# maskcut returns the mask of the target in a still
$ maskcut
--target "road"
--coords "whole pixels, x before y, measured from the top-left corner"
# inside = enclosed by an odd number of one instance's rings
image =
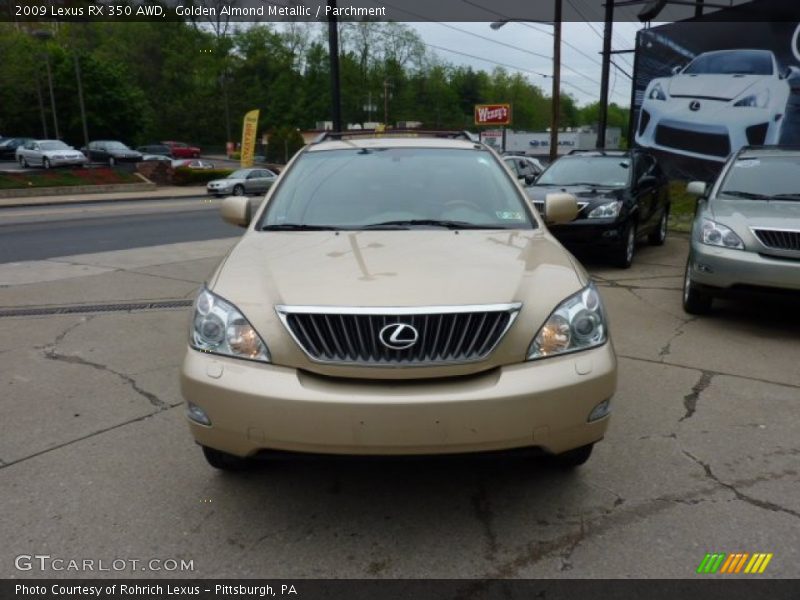
[[[202,197],[168,200],[139,200],[38,207],[0,209],[0,263],[34,260],[78,254],[238,236],[242,230],[223,221],[219,215],[219,200]]]
[[[694,578],[719,579],[796,578],[800,573],[800,522],[798,409],[800,405],[800,317],[795,305],[720,303],[711,316],[691,319],[681,309],[681,279],[688,249],[687,237],[671,236],[662,248],[641,246],[632,269],[621,271],[600,263],[587,265],[606,302],[620,370],[610,429],[586,466],[567,474],[534,460],[474,457],[396,460],[342,459],[280,461],[243,474],[224,474],[207,467],[187,430],[177,374],[186,348],[188,303],[235,239],[231,238],[93,253],[50,260],[0,264],[0,485],[4,518],[0,522],[0,578],[88,577],[353,578]],[[122,571],[78,572],[15,568],[15,557],[27,554],[64,559],[191,561],[191,571],[142,571],[125,562]],[[707,553],[774,553],[764,575],[696,575],[697,567]],[[153,302],[178,299],[184,306],[173,309]]]

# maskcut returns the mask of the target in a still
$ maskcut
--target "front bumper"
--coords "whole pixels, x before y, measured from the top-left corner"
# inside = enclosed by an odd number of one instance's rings
[[[800,290],[800,260],[772,257],[745,250],[736,250],[707,245],[692,239],[691,258],[691,278],[694,284],[727,290],[738,288],[768,288],[792,290]]]
[[[595,248],[600,247],[614,247],[623,243],[626,221],[615,219],[583,219],[562,225],[549,226],[550,231],[563,245],[574,248],[589,247]]]
[[[207,193],[213,195],[219,196],[224,195],[232,195],[232,188],[215,188],[207,187]]]
[[[698,111],[692,111],[689,106],[693,98],[672,98],[667,101],[648,100],[644,103],[640,112],[635,138],[637,143],[642,146],[702,159],[722,162],[733,151],[743,146],[777,144],[784,115],[773,108],[739,107],[732,106],[730,101],[701,100]]]
[[[390,381],[329,378],[289,368],[210,355],[189,349],[182,367],[181,386],[184,399],[204,409],[212,424],[208,427],[188,419],[191,432],[198,443],[240,456],[250,456],[267,449],[315,453],[377,455],[462,453],[534,447],[556,454],[601,440],[608,425],[609,416],[588,423],[589,414],[600,403],[611,398],[616,388],[616,361],[611,341],[598,348],[579,353],[502,367],[471,376],[443,379]]]
[[[78,158],[61,158],[53,157],[49,158],[51,166],[78,166],[85,165],[88,161],[88,159],[84,157]]]

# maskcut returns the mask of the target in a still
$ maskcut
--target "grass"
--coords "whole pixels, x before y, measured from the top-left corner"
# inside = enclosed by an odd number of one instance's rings
[[[114,170],[109,168],[81,169],[55,169],[47,171],[25,173],[0,173],[0,189],[20,189],[71,186],[119,184],[132,183],[139,183],[143,181],[132,173]]]
[[[669,228],[674,231],[683,232],[687,233],[691,231],[697,201],[696,198],[686,193],[687,181],[674,180],[669,183],[671,206],[671,210],[669,222]]]

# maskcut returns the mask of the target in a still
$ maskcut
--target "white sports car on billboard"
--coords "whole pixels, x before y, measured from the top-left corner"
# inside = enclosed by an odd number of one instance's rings
[[[730,153],[746,145],[769,145],[778,143],[790,93],[790,87],[787,81],[791,68],[781,71],[773,52],[766,50],[735,49],[701,53],[682,69],[676,68],[672,77],[651,79],[645,91],[636,131],[636,142],[641,146],[708,160],[724,161]]]

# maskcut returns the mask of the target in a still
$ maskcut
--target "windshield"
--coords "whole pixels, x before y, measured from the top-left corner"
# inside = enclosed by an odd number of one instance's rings
[[[743,158],[738,159],[729,170],[720,188],[719,195],[737,198],[758,199],[769,199],[782,196],[788,199],[800,199],[800,178],[796,177],[800,166],[800,155],[792,156],[778,156]]]
[[[771,56],[768,51],[752,50],[735,50],[733,51],[717,52],[702,54],[695,58],[682,73],[686,74],[740,74],[773,75],[773,65]]]
[[[70,149],[70,147],[64,143],[60,141],[47,141],[49,142],[44,142],[40,144],[41,150],[49,151],[50,150],[61,150]]]
[[[113,141],[111,142],[106,142],[106,146],[108,149],[125,150],[129,150],[129,148],[124,144],[120,142]]]
[[[471,149],[411,148],[382,148],[354,149],[307,152],[300,157],[288,173],[270,202],[261,226],[277,228],[299,225],[356,229],[384,224],[405,228],[417,226],[432,226],[445,221],[476,227],[530,229],[533,225],[522,198],[507,172],[488,151]]]
[[[629,178],[630,162],[629,157],[613,156],[588,156],[586,157],[565,157],[558,160],[545,170],[536,182],[536,185],[594,185],[604,187],[626,187]]]

